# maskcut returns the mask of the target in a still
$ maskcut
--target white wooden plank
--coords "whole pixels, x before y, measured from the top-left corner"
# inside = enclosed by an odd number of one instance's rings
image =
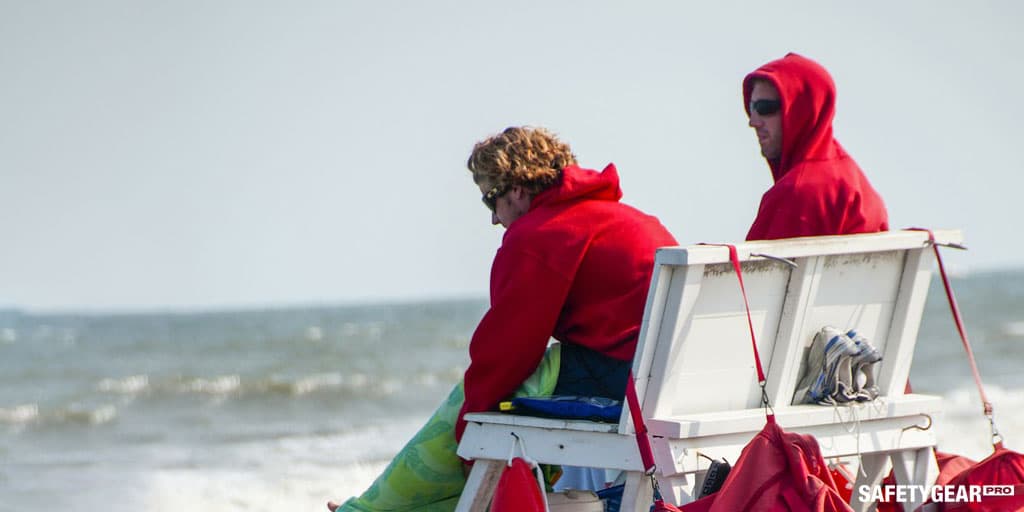
[[[805,326],[807,313],[816,295],[823,258],[817,257],[805,257],[797,260],[798,268],[792,272],[780,320],[775,346],[767,363],[767,370],[770,375],[766,387],[770,403],[776,407],[783,407],[791,403],[794,390],[800,377],[800,371],[806,355],[806,349],[813,336],[809,337]]]
[[[775,409],[776,421],[785,428],[840,422],[850,422],[855,417],[863,421],[892,417],[911,417],[927,414],[931,415],[941,410],[942,398],[937,396],[912,394],[890,399],[880,398],[873,402],[836,408],[831,406],[805,405],[779,407]],[[684,438],[723,434],[735,431],[757,431],[763,427],[765,419],[764,409],[757,408],[686,415],[667,418],[653,418],[646,420],[651,435],[673,438]],[[920,423],[916,419],[911,423]]]
[[[852,425],[834,424],[821,424],[798,427],[786,427],[786,431],[811,435],[818,441],[823,458],[854,456],[869,453],[889,453],[909,449],[929,448],[935,445],[935,435],[934,431],[905,430],[906,426],[914,422],[910,418],[890,418],[878,421],[871,425],[861,424],[858,429]],[[745,446],[761,429],[744,432],[736,431],[725,434],[681,439],[655,438],[652,445],[660,474],[670,475],[696,472],[706,468],[707,464],[699,454],[714,458],[723,458],[734,463]]]
[[[464,417],[467,422],[525,427],[532,427],[555,430],[598,432],[616,432],[619,424],[579,420],[571,420],[551,418],[544,418],[531,416],[500,413],[469,413]]]
[[[694,306],[701,294],[701,289],[704,278],[704,267],[699,265],[674,269],[671,281],[667,283],[668,292],[664,313],[652,345],[646,345],[639,367],[640,375],[647,375],[647,386],[640,397],[642,410],[645,417],[655,416],[662,410],[671,409],[673,403],[672,398],[679,396],[679,385],[674,380],[676,370],[682,362],[684,345],[680,340],[689,327]]]
[[[932,259],[931,249],[908,250],[900,283],[899,294],[894,308],[892,324],[887,336],[889,345],[884,352],[884,358],[878,365],[877,384],[882,395],[895,396],[903,393],[908,377],[931,278],[929,265]]]
[[[653,489],[648,477],[641,472],[628,472],[626,478],[623,495],[620,507],[620,512],[647,512],[653,503]]]
[[[906,450],[892,455],[893,473],[897,484],[905,485],[928,486],[933,485],[938,475],[939,471],[933,450],[926,448],[914,450]],[[905,509],[914,510],[925,502],[925,496],[919,494],[910,496],[908,501],[904,505]]]
[[[505,467],[505,461],[491,460],[477,460],[471,471],[457,505],[456,512],[486,512],[493,496],[499,478]]]
[[[656,345],[663,319],[672,278],[674,274],[673,267],[655,263],[651,285],[648,295],[631,371],[634,379],[633,385],[638,397],[645,396],[649,382],[649,370],[653,355],[653,350]],[[630,434],[634,432],[632,421],[628,404],[624,404],[622,412],[620,416],[618,434]]]
[[[882,233],[820,237],[810,237],[767,241],[745,242],[735,244],[740,261],[759,260],[763,258],[751,257],[750,253],[760,253],[792,259],[811,256],[895,250],[924,247],[928,238],[927,233],[916,231],[890,231]],[[715,246],[692,245],[685,247],[661,248],[656,255],[659,263],[675,265],[712,264],[729,262],[728,248]],[[959,243],[963,241],[962,233],[958,230],[933,230],[938,243]]]
[[[885,474],[888,470],[889,458],[888,454],[864,454],[861,458],[861,467],[857,474],[854,484],[854,491],[851,497],[851,506],[857,512],[866,512],[870,510],[875,510],[877,506],[877,502],[870,500],[860,500],[861,496],[858,491],[863,485],[872,488],[880,484]]]
[[[539,462],[549,464],[556,464],[638,471],[643,470],[635,436],[612,433],[572,431],[494,424],[468,423],[457,452],[459,456],[468,459],[504,459],[508,457],[513,432],[523,440],[528,454]]]

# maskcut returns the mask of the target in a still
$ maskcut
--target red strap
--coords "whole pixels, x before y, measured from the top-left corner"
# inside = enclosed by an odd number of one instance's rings
[[[956,299],[945,270],[943,261],[933,233],[930,229],[922,228],[909,228],[909,230],[926,232],[932,245],[953,318],[967,356],[974,379],[983,403],[984,413],[991,420],[993,413],[993,407],[986,395],[970,342],[969,342]],[[993,444],[997,448],[1002,447],[1002,441]],[[998,435],[994,430],[994,437]]]
[[[653,504],[653,511],[681,512],[678,508],[670,504],[666,504],[661,497],[657,482],[654,476],[656,467],[646,425],[642,415],[632,372],[629,372],[626,390],[626,397],[634,425],[635,433],[645,475],[650,475],[655,498]]]
[[[655,469],[655,465],[652,450],[648,436],[648,431],[643,418],[635,385],[633,374],[630,372],[628,377],[626,389],[626,396],[634,426],[638,446],[645,472],[645,474],[652,474]]]
[[[756,369],[759,383],[762,387],[766,384],[766,380],[758,350],[747,296],[742,276],[741,266],[739,261],[736,246],[729,244],[719,244],[703,243],[701,245],[717,246],[728,247],[729,253],[730,261],[737,276],[746,310],[748,324],[756,366]]]

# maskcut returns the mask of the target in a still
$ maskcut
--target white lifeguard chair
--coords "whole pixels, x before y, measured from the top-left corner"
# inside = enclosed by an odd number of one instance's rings
[[[737,244],[758,346],[766,372],[766,391],[779,425],[787,430],[815,436],[825,458],[860,456],[861,466],[856,485],[877,485],[891,465],[898,484],[931,485],[938,473],[933,453],[935,434],[928,426],[941,408],[941,397],[904,393],[931,276],[932,256],[927,232],[897,231],[874,234],[805,238]],[[755,371],[746,313],[727,247],[699,245],[659,249],[632,370],[657,463],[656,477],[666,500],[681,505],[694,499],[694,487],[709,465],[700,455],[735,461],[744,445],[765,425],[765,413]],[[485,510],[509,452],[513,433],[524,440],[532,457],[542,463],[625,470],[627,476],[622,511],[647,510],[652,501],[627,410],[617,424],[550,419],[494,413],[471,414],[457,454],[475,462],[457,511]],[[867,337],[884,356],[876,367],[878,399],[850,406],[791,405],[806,354],[815,334],[825,326],[856,330]],[[960,243],[960,231],[935,231],[936,243]],[[872,504],[859,502],[855,486],[852,504],[855,510],[867,510]],[[903,503],[912,510],[922,503]]]

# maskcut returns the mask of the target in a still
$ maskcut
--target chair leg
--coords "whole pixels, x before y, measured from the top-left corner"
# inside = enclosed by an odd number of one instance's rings
[[[484,512],[488,509],[498,481],[504,468],[504,461],[481,459],[476,459],[459,500],[455,512]]]
[[[660,489],[663,499],[674,505],[680,505],[691,502],[696,498],[694,494],[696,491],[693,480],[686,474],[680,474],[668,477],[658,476],[659,489]]]
[[[623,512],[647,512],[653,502],[653,489],[650,482],[650,478],[641,472],[635,471],[631,471],[626,474],[624,490],[620,511]]]
[[[894,476],[897,484],[921,486],[931,486],[935,481],[939,472],[933,451],[930,447],[913,450],[906,450],[892,454]],[[926,497],[915,494],[911,498],[916,498],[904,505],[905,510],[913,510],[924,503]]]
[[[863,486],[867,486],[872,489],[880,484],[888,467],[889,458],[887,454],[874,453],[861,455],[861,466],[858,470],[854,485],[850,506],[857,512],[862,512],[873,511],[877,509],[877,503],[870,499],[870,492],[868,501],[861,501],[862,496],[859,491]]]

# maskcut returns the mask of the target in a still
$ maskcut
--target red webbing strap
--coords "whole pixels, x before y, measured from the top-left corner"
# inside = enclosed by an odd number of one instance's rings
[[[662,499],[657,480],[654,475],[656,467],[646,425],[642,415],[633,375],[630,370],[627,381],[626,396],[634,426],[635,434],[644,469],[644,474],[650,477],[654,494],[653,511],[678,511],[679,509],[671,505],[666,505]]]
[[[927,233],[932,246],[953,318],[967,356],[970,367],[983,404],[984,415],[988,418],[992,428],[993,446],[998,449],[1002,447],[1002,439],[995,426],[993,419],[994,410],[992,404],[988,399],[986,395],[970,342],[969,342],[956,299],[948,278],[940,252],[933,233],[929,228],[910,228],[907,230],[922,231]]]
[[[718,246],[727,247],[729,251],[729,258],[738,279],[746,311],[749,329],[756,366],[758,381],[764,391],[766,379],[762,366],[757,347],[755,333],[753,327],[749,304],[742,275],[741,266],[738,258],[738,254],[735,246],[730,244],[721,244],[703,243],[700,245]],[[762,397],[766,400],[766,396]]]
[[[635,381],[631,371],[628,376],[626,391],[626,396],[632,419],[634,426],[635,434],[644,469],[645,474],[652,475],[655,469],[653,454],[648,435],[648,431],[643,418],[635,386]]]

